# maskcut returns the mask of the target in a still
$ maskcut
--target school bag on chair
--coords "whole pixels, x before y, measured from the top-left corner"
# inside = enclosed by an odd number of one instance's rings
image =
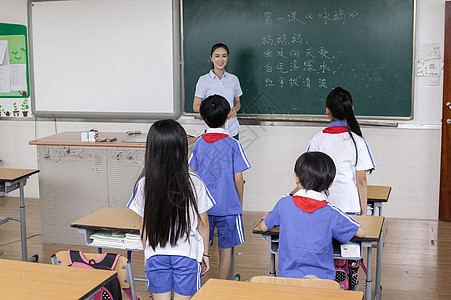
[[[361,266],[365,274],[367,274],[367,270],[364,264],[363,259],[358,260],[336,259],[335,258],[334,262],[336,273],[335,279],[340,285],[342,289],[347,290],[353,290],[358,283],[358,270]]]
[[[109,270],[114,270],[118,259],[119,259],[120,255],[111,253],[105,253],[101,259],[97,261],[93,259],[88,261],[83,255],[81,251],[76,251],[70,250],[68,251],[70,266],[74,267],[87,268]],[[94,294],[94,300],[122,300],[122,296],[121,289],[119,281],[116,277],[106,285],[102,287],[100,291]]]
[[[129,274],[126,266],[128,262],[126,258],[118,254],[110,254],[107,259],[107,254],[82,253],[81,251],[73,251],[70,250],[66,251],[59,251],[51,256],[51,260],[53,265],[59,265],[79,267],[85,267],[92,268],[93,266],[88,264],[90,261],[98,264],[101,260],[108,267],[109,267],[118,273],[117,277],[121,290],[127,295],[130,300],[133,299],[131,291],[131,288],[129,276],[133,276],[133,274]],[[110,259],[111,255],[115,256],[112,265]],[[139,300],[138,296],[133,300]],[[74,261],[72,259],[75,255]],[[100,298],[93,298],[96,299],[102,299]],[[79,262],[81,257],[81,263]],[[72,258],[71,257],[71,251],[72,253]],[[91,295],[91,299],[93,299]]]

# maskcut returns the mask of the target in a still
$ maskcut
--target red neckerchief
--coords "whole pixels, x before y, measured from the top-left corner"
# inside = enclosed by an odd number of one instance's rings
[[[206,133],[202,135],[202,138],[208,143],[212,143],[229,136],[228,134],[220,133]]]
[[[316,200],[311,198],[299,196],[294,195],[293,198],[294,204],[299,208],[304,211],[308,213],[312,213],[314,211],[327,205],[329,203],[325,200]]]
[[[325,128],[323,131],[323,133],[334,134],[338,134],[343,133],[348,131],[349,130],[345,127],[341,126],[332,126]]]

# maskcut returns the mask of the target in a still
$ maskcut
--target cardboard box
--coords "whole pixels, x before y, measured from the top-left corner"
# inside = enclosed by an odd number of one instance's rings
[[[93,129],[86,131],[82,131],[81,134],[81,141],[86,141],[95,142],[98,137],[98,130],[94,129]]]
[[[340,245],[341,255],[344,258],[350,257],[354,258],[358,258],[362,256],[361,255],[360,251],[361,247],[360,243],[350,242],[349,243],[343,244]]]

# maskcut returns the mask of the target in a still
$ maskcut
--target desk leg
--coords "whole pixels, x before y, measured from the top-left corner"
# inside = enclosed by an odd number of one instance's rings
[[[380,239],[378,243],[377,244],[377,256],[376,273],[375,299],[377,300],[380,298],[381,290],[381,271],[382,251],[382,240],[383,232],[381,232]]]
[[[131,257],[132,251],[127,250],[127,264],[126,268],[127,278],[129,279],[130,283],[131,292],[132,296],[132,299],[135,300],[137,299],[136,295],[136,291],[134,277],[134,273],[133,273]]]
[[[371,242],[370,244],[367,251],[367,272],[366,285],[365,296],[365,300],[369,300],[373,298],[371,298],[372,292],[372,266],[371,268],[372,260],[372,247]]]
[[[270,271],[269,276],[275,277],[276,276],[275,263],[275,254],[270,252]]]
[[[27,245],[26,224],[26,214],[24,200],[24,189],[23,191],[24,182],[20,181],[19,185],[20,185],[19,189],[20,201],[20,219],[21,237],[22,257],[22,261],[26,261],[28,260],[27,251]]]
[[[229,280],[235,280],[234,267],[234,258],[235,260],[234,253],[234,247],[232,247],[231,252],[232,252],[231,255],[231,266],[229,276]]]

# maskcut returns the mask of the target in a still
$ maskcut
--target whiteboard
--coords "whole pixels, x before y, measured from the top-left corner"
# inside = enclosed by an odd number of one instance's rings
[[[180,114],[180,75],[179,64],[173,61],[180,61],[180,50],[178,35],[178,15],[174,16],[173,5],[177,5],[177,1],[121,0],[36,1],[29,3],[29,30],[32,66],[31,70],[32,110],[34,115],[40,117],[107,118],[134,118],[141,119],[178,118]]]

